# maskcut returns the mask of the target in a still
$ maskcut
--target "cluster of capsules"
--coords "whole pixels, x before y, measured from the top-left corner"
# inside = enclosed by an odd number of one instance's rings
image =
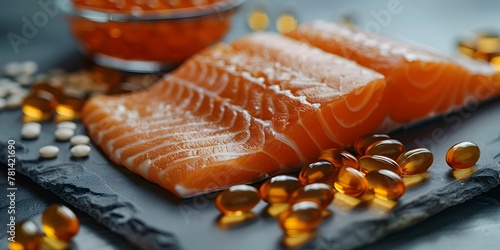
[[[116,94],[135,91],[147,88],[151,85],[159,78],[159,74],[150,74],[144,75],[138,74],[126,73],[96,65],[94,65],[88,69],[70,73],[57,69],[52,71],[47,75],[39,74],[35,76],[15,72],[23,72],[21,63],[12,62],[5,65],[4,70],[5,75],[13,78],[0,82],[0,87],[6,86],[12,92],[20,92],[18,99],[16,94],[10,99],[17,98],[9,108],[17,108],[21,107],[24,114],[23,122],[39,122],[53,119],[58,122],[75,120],[80,118],[80,113],[86,100],[91,96],[105,94]],[[38,66],[33,62],[30,61],[29,67],[31,74],[35,73]]]
[[[31,220],[26,220],[15,225],[15,241],[9,242],[9,250],[27,250],[50,249],[66,249],[70,247],[71,241],[78,233],[80,226],[79,220],[72,210],[65,206],[59,204],[55,204],[48,207],[42,214],[41,219],[42,231],[36,223]]]
[[[497,72],[500,72],[500,36],[497,34],[491,33],[478,33],[474,38],[464,39],[458,42],[458,50],[460,53],[470,57],[474,59],[489,62],[491,63]]]
[[[256,8],[249,12],[247,19],[247,24],[249,28],[253,31],[264,31],[270,29],[270,18],[268,12],[263,8]],[[276,18],[275,25],[275,29],[280,33],[285,34],[290,32],[294,30],[298,27],[299,22],[297,17],[293,12],[286,11],[281,14]]]
[[[317,161],[304,166],[297,177],[285,175],[281,175],[270,178],[261,185],[259,190],[250,185],[236,185],[220,193],[217,197],[215,202],[218,209],[225,215],[238,216],[251,211],[261,199],[270,204],[288,204],[288,208],[278,214],[278,223],[287,236],[292,236],[313,231],[322,223],[323,218],[331,213],[326,210],[333,200],[336,192],[350,196],[359,197],[365,194],[370,194],[379,199],[386,200],[396,200],[405,194],[406,188],[403,177],[427,172],[434,160],[433,154],[427,148],[418,148],[405,151],[405,147],[400,141],[393,139],[384,134],[373,134],[359,138],[353,146],[357,156],[343,149],[333,148],[322,151]],[[458,169],[468,168],[475,165],[480,155],[478,146],[470,142],[461,142],[451,147],[446,154],[446,161],[451,168]]]

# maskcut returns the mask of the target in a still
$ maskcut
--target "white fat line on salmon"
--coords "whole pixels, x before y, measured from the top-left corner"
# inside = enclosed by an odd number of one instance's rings
[[[342,144],[333,133],[331,130],[330,126],[327,123],[323,116],[322,111],[321,109],[317,109],[315,113],[318,118],[319,121],[322,128],[325,132],[329,139],[338,145],[342,145]]]
[[[195,169],[197,166],[206,169],[223,166],[231,166],[231,170],[239,170],[242,172],[254,172],[260,175],[264,174],[256,169],[248,168],[237,164],[233,164],[232,162],[242,157],[249,155],[249,153],[243,152],[235,152],[231,153],[223,152],[218,154],[204,155],[193,157],[186,157],[170,164],[157,173],[160,180],[164,180],[168,182],[168,173],[178,168],[188,168]],[[212,163],[206,164],[204,162],[214,158],[218,160]],[[259,153],[259,151],[255,151],[257,152],[252,153]],[[221,162],[226,162],[222,165]],[[266,152],[260,151],[264,154]]]
[[[239,116],[235,114],[236,115],[229,116],[232,118],[229,123],[228,126],[222,127],[221,131],[228,130],[232,129],[231,125],[235,124],[236,118]],[[199,128],[202,125],[208,125],[213,123],[202,119],[197,117],[197,119],[201,119],[199,120],[204,122],[205,123],[200,123],[200,126],[196,126],[193,131],[193,132],[200,133]],[[222,125],[221,122],[223,118],[224,117],[228,117],[224,114],[226,114],[225,110],[221,112],[220,113],[220,118],[216,121],[216,124]],[[164,145],[157,145],[154,147],[149,149],[149,151],[154,150],[163,146]],[[138,155],[132,157],[128,159],[131,160],[135,159]],[[120,152],[124,149],[120,149],[120,151],[118,152]],[[131,145],[129,146],[133,146],[135,145]],[[171,134],[167,135],[168,136]]]
[[[190,146],[198,142],[204,142],[208,141],[212,139],[218,139],[219,143],[225,143],[225,141],[232,139],[235,135],[228,133],[216,134],[215,133],[219,132],[228,131],[231,129],[226,129],[212,130],[207,133],[194,129],[193,131],[180,133],[170,133],[163,137],[155,137],[150,140],[143,140],[126,146],[118,149],[114,153],[121,156],[124,150],[134,149],[136,147],[141,147],[141,145],[147,145],[153,142],[157,142],[165,141],[165,143],[157,143],[156,146],[148,148],[146,151],[140,151],[136,154],[132,155],[125,159],[121,157],[121,161],[131,164],[137,157],[170,147],[177,146],[180,148],[186,144]],[[184,137],[183,140],[178,140],[179,137]],[[171,141],[167,139],[178,139]],[[214,134],[216,135],[209,136],[208,134]],[[187,137],[192,136],[191,139]]]
[[[358,87],[356,88],[344,97],[345,103],[348,109],[353,112],[357,112],[361,110],[366,107],[368,103],[369,103],[378,84],[378,82],[375,82],[368,84],[363,87]],[[363,98],[363,102],[361,104],[357,105],[351,105],[349,100],[351,99],[350,95],[353,95],[357,97],[363,94],[364,93],[366,93],[364,96],[369,98]],[[353,101],[356,103],[357,101],[358,100]],[[355,98],[358,99],[360,98]]]
[[[106,146],[109,151],[113,151],[117,154],[121,154],[123,151],[136,146],[139,145],[157,140],[166,140],[176,136],[178,133],[171,133],[180,129],[185,129],[192,128],[190,132],[184,134],[186,135],[191,134],[204,134],[198,128],[205,125],[210,125],[210,122],[198,122],[200,123],[190,122],[192,123],[174,126],[166,127],[160,127],[160,128],[145,132],[141,131],[133,133],[129,133],[124,136],[120,136],[119,138],[114,138],[107,143]],[[124,144],[122,147],[114,148],[114,144],[120,140],[129,138],[136,140],[132,143]],[[145,138],[141,139],[141,135],[144,135]],[[160,136],[165,135],[167,136]]]
[[[244,147],[240,145],[245,144],[246,143],[231,143],[223,145],[218,145],[207,147],[201,147],[196,149],[197,157],[193,159],[186,159],[189,157],[194,155],[189,155],[172,161],[167,164],[161,164],[161,170],[158,174],[158,177],[162,176],[166,172],[173,168],[185,167],[187,165],[181,162],[187,161],[187,163],[195,161],[200,161],[207,158],[212,158],[215,156],[219,156],[216,161],[220,161],[227,158],[230,160],[232,160],[243,155],[249,154],[245,152],[232,152],[235,146],[241,146],[243,150]],[[169,156],[186,152],[192,151],[194,149],[189,149],[185,150],[177,150],[161,156],[151,159],[149,165],[154,167],[156,163]],[[213,153],[214,149],[220,149],[215,153],[207,154],[203,151],[209,151]],[[149,161],[145,161],[138,166],[141,166]]]
[[[109,129],[103,130],[98,131],[96,135],[98,141],[101,141],[105,138],[110,134],[114,133],[119,130],[126,130],[122,132],[128,132],[113,137],[109,139],[105,146],[106,147],[118,140],[126,137],[130,135],[136,135],[136,134],[153,132],[152,129],[160,127],[161,128],[171,124],[173,125],[177,125],[181,124],[184,119],[181,117],[177,119],[173,116],[175,118],[170,117],[166,117],[158,118],[153,121],[150,120],[143,123],[132,124],[128,124],[125,126],[113,126]],[[117,123],[121,124],[130,122],[126,120],[120,120],[110,119],[106,121],[113,124]]]

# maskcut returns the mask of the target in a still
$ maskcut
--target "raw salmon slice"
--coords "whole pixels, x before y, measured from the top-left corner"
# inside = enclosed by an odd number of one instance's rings
[[[93,139],[112,160],[151,181],[157,183],[181,197],[188,197],[226,188],[232,185],[257,181],[271,175],[293,171],[317,157],[321,149],[349,144],[356,138],[377,128],[386,116],[386,108],[381,100],[384,92],[385,82],[382,75],[347,60],[282,36],[262,33],[252,35],[237,41],[232,45],[217,45],[193,57],[172,73],[164,78],[147,91],[116,97],[95,97],[88,101],[83,111],[83,121]],[[259,52],[240,47],[256,47]]]
[[[305,41],[310,44],[331,53],[353,60],[362,65],[383,74],[386,78],[387,86],[384,99],[389,102],[389,114],[393,121],[404,123],[421,119],[437,113],[441,113],[463,105],[465,101],[472,98],[482,100],[491,97],[495,91],[490,82],[486,83],[482,81],[491,81],[491,75],[475,74],[462,66],[445,57],[437,55],[404,43],[373,34],[368,34],[350,26],[322,21],[316,21],[311,23],[300,25],[298,29],[286,35],[301,41]],[[474,96],[480,91],[480,95]]]

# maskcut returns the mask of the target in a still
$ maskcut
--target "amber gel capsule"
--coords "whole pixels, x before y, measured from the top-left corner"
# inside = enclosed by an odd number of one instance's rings
[[[49,119],[52,115],[55,105],[57,102],[54,97],[50,93],[42,91],[38,91],[40,92],[32,93],[25,98],[22,103],[22,110],[25,115],[34,119],[35,120],[40,121]]]
[[[359,159],[360,169],[363,174],[365,174],[369,172],[369,171],[385,169],[395,172],[396,174],[401,175],[401,170],[397,162],[387,157],[378,155],[368,155],[364,156]]]
[[[404,183],[400,176],[391,171],[382,169],[384,170],[369,171],[365,176],[369,184],[369,189],[373,192],[376,197],[387,200],[393,200],[397,199],[402,196],[405,192],[406,188]]]
[[[224,191],[219,194],[216,198],[216,206],[223,214],[230,215],[241,215],[245,213],[250,211],[257,205],[260,200],[259,194],[256,188],[248,185],[235,185]]]
[[[298,179],[294,177],[285,175],[279,175],[281,176],[276,176],[269,179],[262,184],[259,190],[260,196],[263,200],[269,203],[287,203],[290,199],[292,195],[295,191],[301,187],[301,185]]]
[[[46,235],[50,238],[58,240],[69,241],[78,233],[80,225],[78,219],[71,209],[63,205],[56,204],[50,206],[43,212],[42,217],[42,227]]]
[[[334,167],[339,168],[344,166],[359,169],[359,166],[357,158],[347,151],[335,148],[330,148],[332,149],[323,150],[320,155],[319,159],[328,161],[334,165]]]
[[[41,242],[42,236],[43,236],[39,229],[34,222],[28,220],[20,223],[16,225],[15,232],[15,242],[9,242],[9,250],[37,250]]]
[[[401,169],[403,176],[419,174],[425,172],[429,169],[433,162],[434,158],[432,153],[428,149],[424,148],[417,148],[408,151],[404,153],[397,159],[397,163],[398,163]]]
[[[279,224],[282,229],[286,234],[291,236],[298,235],[309,232],[314,230],[321,224],[323,216],[320,208],[317,203],[308,201],[303,201],[293,205],[287,210],[281,213],[278,217]]]
[[[332,163],[325,161],[318,161],[305,166],[302,169],[299,175],[299,179],[302,185],[305,185],[313,183],[329,183],[332,179],[335,173],[335,169]]]
[[[394,160],[395,160],[405,151],[405,147],[404,146],[400,141],[393,139],[386,139],[374,143],[369,146],[366,150],[365,155],[380,155],[385,156]]]
[[[305,201],[309,201],[317,203],[321,209],[326,208],[332,201],[334,197],[333,190],[329,185],[322,183],[314,183],[305,186],[295,191],[290,201],[291,204],[293,204]]]
[[[480,151],[479,147],[475,144],[471,142],[461,142],[454,145],[447,151],[446,156],[446,161],[448,165],[452,168],[457,169],[462,169],[469,168],[475,165],[478,160],[479,160],[480,156]]]
[[[344,167],[339,170],[337,175],[334,179],[334,186],[336,190],[347,195],[354,196],[359,196],[365,193],[368,188],[368,183],[366,179],[361,172],[353,168],[348,167]]]
[[[379,141],[391,138],[387,135],[383,134],[370,134],[358,138],[354,143],[354,148],[356,152],[359,156],[361,156],[365,155],[366,149],[372,144]]]

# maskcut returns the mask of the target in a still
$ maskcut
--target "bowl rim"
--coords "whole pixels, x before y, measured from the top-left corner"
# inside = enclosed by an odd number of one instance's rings
[[[238,7],[247,0],[235,0],[218,2],[214,4],[186,8],[146,11],[139,13],[125,13],[117,11],[110,11],[87,8],[75,8],[72,3],[72,0],[55,0],[61,10],[68,15],[88,19],[97,22],[105,22],[112,21],[116,22],[137,21],[159,21],[194,18],[226,12]]]

